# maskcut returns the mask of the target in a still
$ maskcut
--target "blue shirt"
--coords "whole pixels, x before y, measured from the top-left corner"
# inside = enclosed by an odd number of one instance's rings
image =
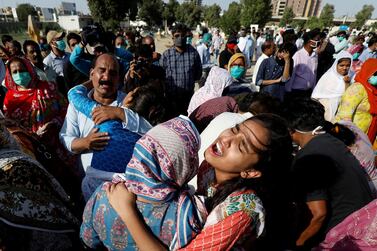
[[[70,55],[69,59],[72,65],[78,70],[87,76],[89,76],[89,74],[92,62],[91,61],[83,58],[82,55],[84,53],[84,49],[80,45],[76,45],[73,50],[71,55]],[[119,62],[122,66],[124,70],[124,72],[127,72],[129,68],[129,64],[133,57],[132,53],[131,53],[127,50],[123,48],[115,48],[114,52]]]
[[[284,65],[279,65],[277,62],[275,57],[271,57],[262,61],[262,62],[259,68],[256,79],[256,84],[261,87],[261,92],[268,93],[273,96],[282,100],[283,100],[285,92],[285,82],[289,79],[284,79],[279,83],[268,85],[263,85],[263,80],[275,80],[280,78],[283,74],[284,69]],[[290,63],[293,64],[293,62]]]
[[[368,49],[363,50],[362,54],[358,57],[359,61],[364,62],[368,59],[371,58],[377,58],[377,52],[372,51],[370,48],[366,48]]]
[[[160,64],[164,69],[166,73],[166,92],[169,94],[181,94],[187,92],[194,92],[195,81],[200,79],[202,74],[202,66],[199,54],[191,45],[187,45],[186,49],[181,53],[177,51],[175,47],[170,48],[164,52],[160,60]]]
[[[68,61],[70,57],[70,53],[65,52],[65,53],[62,58],[54,54],[52,50],[49,55],[43,60],[44,66],[45,64],[45,71],[51,70],[55,72],[57,76],[64,76],[64,72],[63,67],[64,69],[64,64]]]
[[[67,149],[72,152],[72,141],[77,138],[82,138],[86,137],[95,126],[93,120],[83,113],[79,111],[71,104],[69,104],[65,120],[60,132],[60,139]],[[141,117],[136,113],[128,109],[124,108],[125,116],[127,121],[122,123],[124,129],[128,129],[129,131],[134,132],[139,134],[143,134],[147,131],[152,127],[146,120]],[[91,165],[93,154],[93,152],[85,152],[80,155],[82,166],[85,170]],[[117,99],[113,101],[114,102],[109,105],[115,107],[122,107],[122,102],[126,95],[125,93],[118,91]],[[87,96],[92,100],[93,93],[92,89]]]

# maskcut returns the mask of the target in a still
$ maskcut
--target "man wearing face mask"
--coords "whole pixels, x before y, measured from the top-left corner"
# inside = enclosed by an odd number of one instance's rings
[[[297,96],[304,96],[309,97],[316,83],[316,79],[318,63],[318,56],[315,50],[319,46],[320,40],[320,36],[319,31],[313,30],[304,34],[303,38],[304,42],[304,47],[296,52],[293,57],[294,64],[293,68],[293,72],[290,81],[288,81],[285,87],[288,96],[292,97]]]
[[[337,54],[342,51],[347,49],[348,47],[348,42],[347,35],[346,31],[339,31],[337,35],[337,38],[339,42],[335,46],[335,51],[334,58],[336,53]]]
[[[359,61],[364,62],[368,59],[371,58],[377,58],[377,36],[373,36],[375,37],[370,38],[368,42],[368,48],[363,50],[362,54],[358,57]]]
[[[190,45],[187,45],[187,38],[186,36],[188,28],[182,24],[178,24],[173,27],[172,33],[173,35],[174,46],[165,51],[162,56],[160,62],[160,66],[163,67],[166,73],[166,94],[169,99],[176,107],[176,113],[186,114],[191,97],[194,93],[195,81],[197,81],[201,78],[202,72],[202,66],[198,52]]]
[[[44,58],[43,62],[45,66],[44,71],[51,71],[55,72],[56,76],[56,81],[59,91],[65,96],[68,90],[68,87],[65,82],[64,77],[64,64],[69,61],[70,53],[66,52],[66,44],[64,40],[65,32],[58,32],[54,30],[50,30],[47,34],[47,41],[51,48],[50,54],[45,58]]]

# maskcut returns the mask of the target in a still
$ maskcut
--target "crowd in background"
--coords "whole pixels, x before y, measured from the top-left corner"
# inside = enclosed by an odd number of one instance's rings
[[[26,40],[22,44],[8,35],[3,35],[0,50],[0,99],[2,111],[0,117],[0,250],[336,250],[377,250],[377,173],[375,160],[377,147],[377,35],[371,32],[357,34],[342,30],[330,35],[328,30],[295,31],[289,28],[274,34],[267,30],[243,29],[224,38],[219,30],[203,29],[197,39],[185,24],[176,24],[171,30],[173,45],[160,54],[156,51],[155,36],[120,30],[115,34],[96,24],[85,28],[78,34],[51,30],[40,41]]]

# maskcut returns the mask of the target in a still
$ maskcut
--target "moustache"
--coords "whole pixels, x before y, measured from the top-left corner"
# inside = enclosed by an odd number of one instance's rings
[[[99,85],[105,85],[112,86],[113,84],[113,83],[107,80],[100,80],[99,83]]]

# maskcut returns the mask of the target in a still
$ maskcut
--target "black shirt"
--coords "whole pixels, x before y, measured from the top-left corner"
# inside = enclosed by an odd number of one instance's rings
[[[327,218],[321,231],[324,235],[333,227],[343,221],[346,217],[364,206],[373,200],[372,192],[369,187],[366,175],[360,165],[358,161],[341,141],[328,134],[315,136],[302,150],[299,151],[294,160],[292,167],[296,198],[304,202],[323,200],[327,200]]]

